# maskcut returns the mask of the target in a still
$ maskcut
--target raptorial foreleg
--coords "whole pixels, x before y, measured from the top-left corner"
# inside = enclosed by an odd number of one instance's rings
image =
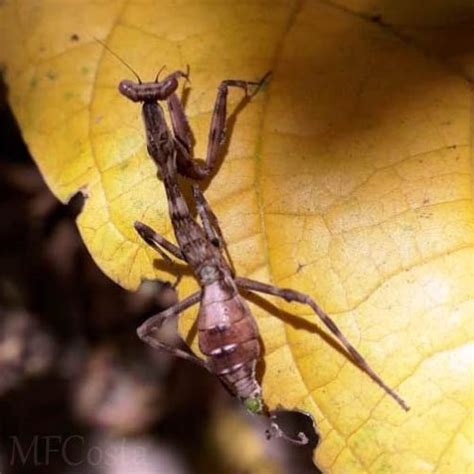
[[[208,145],[205,163],[202,163],[193,158],[191,151],[191,131],[184,110],[183,106],[176,94],[172,94],[167,100],[168,109],[170,113],[173,130],[175,137],[175,143],[179,153],[177,159],[178,170],[181,174],[193,179],[203,179],[211,175],[218,161],[220,148],[224,142],[225,138],[227,111],[227,98],[229,87],[235,87],[242,88],[245,92],[246,97],[255,94],[268,78],[270,73],[268,73],[259,81],[229,80],[223,80],[219,86],[212,116],[208,139]],[[255,88],[253,94],[249,93],[250,88]]]

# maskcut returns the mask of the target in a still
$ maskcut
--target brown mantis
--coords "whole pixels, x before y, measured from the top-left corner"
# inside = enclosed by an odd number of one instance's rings
[[[168,351],[177,356],[196,363],[214,373],[233,394],[240,398],[249,411],[259,414],[263,413],[262,391],[255,375],[255,367],[261,353],[258,329],[247,305],[239,290],[264,293],[309,306],[329,330],[340,342],[354,362],[363,370],[405,410],[409,409],[404,400],[379,377],[360,354],[345,337],[331,318],[309,296],[295,290],[283,288],[234,275],[233,270],[222,254],[223,237],[217,219],[197,185],[193,184],[193,195],[202,226],[192,217],[177,180],[178,173],[193,179],[201,179],[210,175],[215,167],[220,146],[224,140],[226,115],[226,98],[229,87],[243,88],[247,96],[250,87],[260,88],[267,76],[257,82],[234,80],[223,81],[219,86],[210,128],[207,156],[204,164],[194,159],[191,153],[191,132],[180,100],[176,94],[179,78],[188,78],[188,72],[176,71],[159,81],[143,83],[135,72],[139,82],[123,81],[119,84],[119,91],[130,100],[143,103],[142,111],[145,127],[148,152],[159,168],[166,192],[170,216],[177,242],[177,246],[141,222],[135,222],[135,228],[142,238],[164,258],[170,259],[168,253],[189,265],[202,288],[170,308],[148,319],[137,331],[140,338],[157,349]],[[174,317],[200,302],[198,321],[199,347],[207,359],[203,360],[186,351],[168,346],[153,337],[152,333],[170,318]],[[159,101],[166,101],[171,120],[172,133],[167,124]],[[300,434],[300,442],[304,443],[304,435]]]

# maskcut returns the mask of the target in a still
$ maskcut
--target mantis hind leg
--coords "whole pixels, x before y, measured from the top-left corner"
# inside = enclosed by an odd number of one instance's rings
[[[282,288],[242,277],[237,277],[235,281],[238,287],[248,290],[269,294],[282,298],[289,302],[296,302],[310,306],[311,308],[330,331],[339,341],[349,354],[354,362],[363,370],[387,393],[407,412],[409,408],[405,401],[391,388],[384,382],[381,378],[370,366],[364,358],[347,339],[335,323],[319,306],[314,300],[307,295],[298,291],[286,288]]]
[[[161,328],[164,323],[171,318],[179,316],[180,313],[190,307],[199,302],[201,297],[201,292],[199,291],[186,298],[180,302],[161,312],[149,318],[137,329],[137,333],[140,338],[141,339],[152,347],[158,350],[167,352],[174,356],[190,361],[204,368],[208,368],[207,362],[199,358],[191,353],[175,347],[173,347],[157,339],[152,333]]]

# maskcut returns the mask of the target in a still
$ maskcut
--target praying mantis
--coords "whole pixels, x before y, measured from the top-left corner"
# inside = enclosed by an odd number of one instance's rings
[[[148,153],[159,169],[166,193],[170,218],[176,239],[177,246],[142,222],[136,221],[134,226],[141,238],[165,259],[170,260],[170,255],[188,264],[199,284],[200,290],[167,309],[149,318],[137,330],[139,337],[153,347],[193,362],[215,374],[234,395],[241,399],[246,408],[255,415],[264,413],[262,389],[256,378],[256,365],[261,355],[258,327],[240,290],[263,293],[308,306],[342,345],[351,359],[405,410],[410,409],[405,401],[381,379],[344,335],[335,323],[311,297],[294,289],[283,288],[236,275],[223,253],[224,239],[217,219],[197,184],[192,185],[194,202],[201,224],[193,218],[178,182],[178,174],[197,181],[212,176],[225,135],[227,94],[230,87],[243,89],[247,97],[251,88],[257,92],[267,78],[268,74],[259,81],[225,80],[219,85],[210,127],[206,160],[202,162],[195,159],[191,151],[191,131],[181,102],[176,93],[180,79],[188,79],[189,71],[175,71],[160,81],[157,76],[154,82],[143,82],[131,67],[124,63],[138,77],[138,82],[122,80],[118,88],[121,94],[132,101],[141,103]],[[166,345],[152,334],[171,318],[178,317],[183,311],[197,304],[200,304],[197,323],[199,348],[206,358],[202,359],[187,351]],[[166,121],[161,102],[166,102],[171,122],[171,130]],[[307,440],[301,432],[297,442],[304,444]]]

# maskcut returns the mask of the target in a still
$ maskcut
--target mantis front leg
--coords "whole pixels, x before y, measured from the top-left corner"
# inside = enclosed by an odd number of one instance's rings
[[[193,179],[203,179],[211,175],[218,161],[220,148],[224,142],[225,138],[227,111],[227,98],[229,87],[235,87],[242,88],[245,92],[245,97],[248,98],[255,94],[264,83],[271,73],[267,73],[260,81],[225,80],[219,85],[211,122],[208,139],[208,145],[205,163],[203,164],[197,161],[192,157],[191,150],[191,131],[181,101],[175,93],[171,95],[167,100],[168,109],[170,114],[173,131],[175,138],[175,143],[178,150],[178,169],[181,174]],[[248,93],[251,86],[256,88],[253,94]]]

